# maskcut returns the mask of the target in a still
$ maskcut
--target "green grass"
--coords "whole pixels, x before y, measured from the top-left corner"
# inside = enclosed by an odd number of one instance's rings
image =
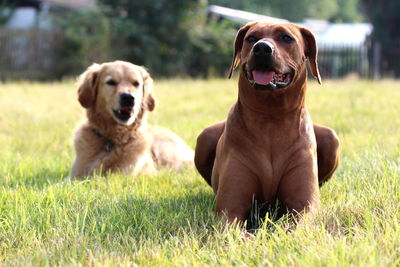
[[[287,232],[285,220],[264,223],[252,239],[241,238],[240,230],[233,227],[226,229],[214,214],[214,194],[194,169],[188,169],[178,172],[163,170],[154,176],[131,177],[115,174],[105,177],[99,176],[83,181],[68,181],[67,177],[73,157],[72,140],[74,129],[84,114],[76,99],[76,87],[73,82],[55,83],[0,83],[0,260],[7,265],[142,265],[152,266],[157,265],[190,266],[194,265],[305,266],[400,266],[400,82],[388,81],[375,82],[363,81],[326,81],[322,87],[311,81],[308,93],[307,105],[314,121],[334,128],[338,133],[342,146],[340,167],[332,179],[321,190],[321,208],[313,219],[305,222],[302,227]],[[156,82],[156,93],[159,104],[149,122],[169,128],[179,134],[193,147],[198,133],[205,127],[224,118],[236,97],[236,81],[220,80],[173,80]]]

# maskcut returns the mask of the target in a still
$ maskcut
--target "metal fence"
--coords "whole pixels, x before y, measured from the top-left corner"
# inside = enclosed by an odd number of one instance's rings
[[[335,47],[324,45],[319,47],[318,61],[319,67],[322,77],[327,78],[341,78],[350,75],[362,78],[378,79],[383,78],[400,78],[400,40],[395,40],[392,42],[383,46],[380,42],[369,39],[361,46],[349,46]]]
[[[22,30],[3,29],[0,29],[0,80],[13,79],[30,79],[34,80],[49,79],[54,79],[56,74],[57,64],[57,51],[62,41],[62,37],[61,34],[51,31],[38,29]]]
[[[320,72],[322,77],[329,78],[341,78],[350,75],[355,75],[358,77],[368,77],[370,72],[370,60],[368,56],[368,45],[358,46],[351,45],[337,46],[323,45],[319,47],[318,62]]]

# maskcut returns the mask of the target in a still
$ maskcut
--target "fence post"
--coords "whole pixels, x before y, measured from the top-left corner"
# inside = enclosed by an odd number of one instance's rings
[[[340,57],[340,52],[337,48],[335,52],[335,49],[332,45],[332,70],[331,68],[332,73],[331,74],[332,78],[337,79],[339,77],[339,73]]]
[[[373,79],[375,79],[376,80],[381,78],[381,68],[380,70],[381,63],[381,43],[377,41],[376,41],[373,46]]]

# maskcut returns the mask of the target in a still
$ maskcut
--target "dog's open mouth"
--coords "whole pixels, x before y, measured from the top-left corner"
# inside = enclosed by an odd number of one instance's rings
[[[114,110],[113,109],[114,116],[121,121],[124,122],[128,121],[131,118],[133,110],[132,108],[120,108],[122,109]]]
[[[286,87],[291,83],[293,76],[293,71],[291,70],[284,73],[280,73],[270,70],[266,68],[256,68],[250,71],[246,71],[247,78],[253,87],[258,90],[267,90],[272,91]]]

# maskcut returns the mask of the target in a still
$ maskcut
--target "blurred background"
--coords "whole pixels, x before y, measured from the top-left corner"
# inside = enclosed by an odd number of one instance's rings
[[[239,27],[249,21],[260,20],[275,22],[293,22],[311,29],[316,36],[319,47],[319,65],[323,78],[369,78],[378,79],[383,77],[400,78],[400,0],[394,0],[252,0],[131,0],[0,0],[0,80],[52,80],[72,77],[80,73],[93,62],[101,62],[118,59],[146,66],[154,77],[190,77],[203,78],[225,76],[231,61],[234,36]]]

